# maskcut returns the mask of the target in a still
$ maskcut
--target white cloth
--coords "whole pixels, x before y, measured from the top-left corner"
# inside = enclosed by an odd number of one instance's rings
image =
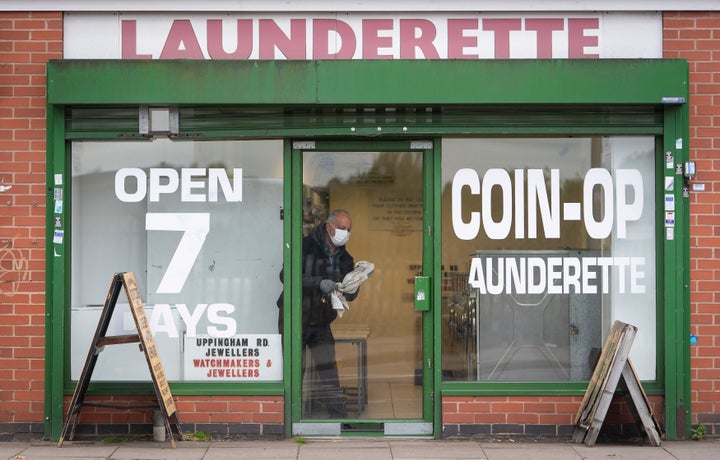
[[[345,311],[350,309],[348,303],[343,294],[347,293],[352,294],[356,292],[361,284],[367,280],[374,270],[375,266],[370,262],[364,261],[360,261],[355,264],[355,269],[344,277],[342,282],[336,284],[336,288],[331,294],[333,309],[337,310],[338,316],[342,318]]]

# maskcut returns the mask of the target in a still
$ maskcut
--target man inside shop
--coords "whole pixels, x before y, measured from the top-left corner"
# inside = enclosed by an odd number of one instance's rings
[[[354,260],[344,246],[348,242],[352,226],[352,221],[349,212],[341,208],[330,213],[325,222],[313,228],[307,236],[303,238],[302,251],[302,344],[303,350],[309,349],[312,365],[309,385],[313,388],[310,397],[320,402],[325,409],[328,418],[346,418],[344,399],[340,389],[335,351],[335,341],[330,325],[338,317],[338,310],[333,307],[331,296],[345,276],[354,270]],[[277,301],[280,310],[278,322],[280,334],[283,332],[283,293]],[[359,290],[343,294],[346,301],[352,301],[357,297]],[[303,352],[303,375],[305,370],[306,356]]]

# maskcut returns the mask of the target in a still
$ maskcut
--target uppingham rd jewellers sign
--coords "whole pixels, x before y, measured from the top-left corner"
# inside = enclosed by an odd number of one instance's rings
[[[64,57],[69,59],[202,59],[258,60],[375,59],[470,59],[629,58],[660,58],[662,54],[662,17],[658,12],[618,13],[437,13],[433,12],[361,13],[285,13],[278,14],[206,13],[73,13],[64,16]]]

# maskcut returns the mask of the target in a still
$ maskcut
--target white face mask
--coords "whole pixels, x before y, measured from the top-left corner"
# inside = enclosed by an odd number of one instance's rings
[[[333,226],[335,230],[335,234],[331,238],[332,243],[337,247],[344,246],[348,242],[350,234],[348,230],[342,229],[338,229]]]

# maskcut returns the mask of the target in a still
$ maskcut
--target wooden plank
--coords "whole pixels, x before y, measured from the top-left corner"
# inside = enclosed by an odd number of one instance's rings
[[[73,438],[75,430],[80,413],[94,368],[96,364],[100,350],[97,344],[106,333],[122,286],[122,279],[119,274],[115,273],[111,282],[96,330],[92,341],[82,370],[76,385],[68,410],[65,423],[58,442],[57,446],[61,447],[66,437]]]
[[[123,273],[123,283],[129,302],[132,314],[150,371],[156,395],[160,404],[160,412],[164,418],[166,429],[170,438],[172,447],[176,446],[169,419],[170,416],[175,415],[179,439],[183,440],[183,435],[180,429],[176,407],[169,386],[149,324],[137,286],[134,273]]]
[[[660,446],[661,442],[661,429],[653,415],[651,406],[646,394],[643,389],[639,379],[630,359],[629,358],[622,372],[621,387],[623,388],[627,402],[632,412],[633,416],[650,443],[654,446]]]
[[[163,368],[142,302],[133,273],[123,273],[124,285],[130,305],[130,309],[138,331],[148,363],[153,381],[159,391],[158,396],[165,409],[167,416],[174,415],[176,408]]]
[[[106,345],[110,345],[131,343],[140,342],[140,338],[138,334],[130,334],[128,335],[124,335],[105,337],[100,338],[97,342],[97,347],[102,347]]]
[[[632,327],[623,330],[620,337],[620,341],[617,348],[612,365],[609,366],[608,372],[602,388],[602,392],[600,396],[596,401],[595,410],[593,411],[591,425],[585,440],[586,445],[591,446],[595,444],[611,402],[627,360],[637,328]]]
[[[595,401],[602,390],[602,387],[607,376],[609,367],[613,361],[621,335],[622,329],[622,324],[615,321],[607,338],[602,350],[601,355],[596,365],[588,385],[585,395],[576,415],[576,424],[587,429],[589,420],[589,415],[593,410]]]

